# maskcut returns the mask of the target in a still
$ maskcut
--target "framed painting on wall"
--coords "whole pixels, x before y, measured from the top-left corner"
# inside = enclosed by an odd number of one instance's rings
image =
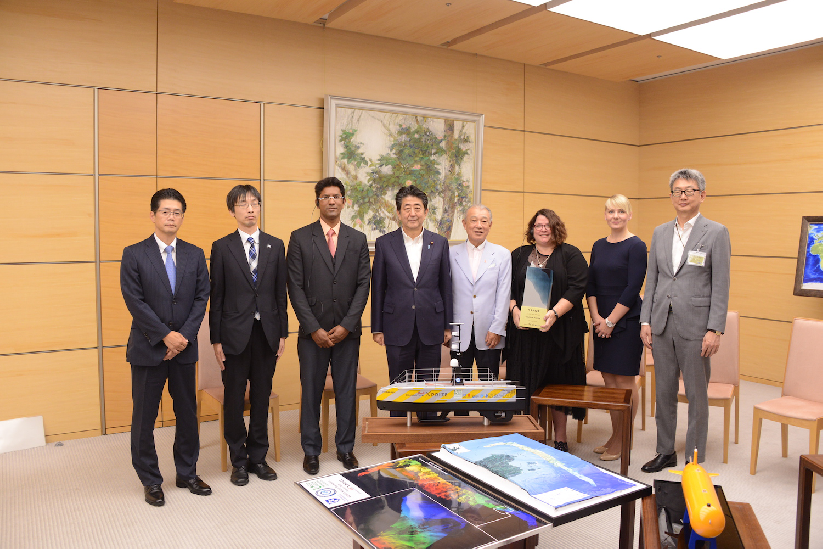
[[[463,213],[469,205],[480,201],[481,187],[482,143],[484,118],[482,114],[348,98],[327,95],[325,99],[324,132],[324,177],[337,176],[346,186],[346,206],[340,218],[343,222],[365,233],[372,250],[375,238],[399,228],[394,195],[401,186],[413,184],[425,192],[429,201],[425,228],[443,236],[453,243],[465,240],[467,236],[462,224]]]
[[[823,216],[803,216],[802,219],[794,288],[793,295],[815,297],[823,297]]]

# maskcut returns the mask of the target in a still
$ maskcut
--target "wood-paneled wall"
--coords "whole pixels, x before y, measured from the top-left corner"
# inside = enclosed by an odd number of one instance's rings
[[[640,84],[640,184],[642,217],[639,235],[649,239],[655,226],[674,217],[667,186],[669,175],[683,166],[699,169],[707,178],[707,196],[700,213],[729,227],[732,249],[730,308],[741,312],[741,373],[744,378],[774,384],[782,384],[792,319],[797,316],[823,318],[823,300],[792,296],[801,216],[819,215],[823,208],[823,153],[823,48],[817,46],[783,54]]]
[[[656,190],[674,168],[691,163],[708,173],[710,189],[729,196],[709,198],[705,213],[731,226],[735,251],[732,300],[744,316],[744,345],[757,344],[762,360],[744,362],[744,374],[779,382],[765,365],[767,356],[782,353],[788,319],[797,313],[818,316],[813,300],[789,297],[799,208],[812,213],[817,194],[791,195],[811,189],[820,170],[820,128],[780,129],[821,122],[820,97],[794,88],[819,84],[820,49],[795,52],[790,63],[768,62],[747,73],[743,64],[647,84],[609,82],[461,52],[160,0],[87,0],[68,4],[47,0],[9,0],[0,5],[0,150],[0,185],[14,204],[0,222],[1,377],[16,380],[3,385],[0,419],[43,414],[49,441],[130,429],[130,374],[124,352],[130,319],[118,289],[122,247],[151,235],[148,199],[157,188],[176,187],[186,196],[188,210],[179,236],[209,251],[212,241],[236,228],[224,202],[226,192],[239,182],[260,185],[264,194],[263,228],[287,242],[291,231],[314,220],[312,184],[322,176],[323,96],[332,94],[478,112],[486,114],[482,201],[495,211],[491,240],[511,248],[521,245],[525,222],[538,207],[554,208],[567,223],[570,242],[585,252],[608,231],[601,215],[604,199],[617,191],[636,198],[633,228],[648,241],[653,226],[671,212]],[[299,376],[294,336],[274,376],[282,407],[299,402]],[[773,95],[781,108],[764,114],[768,102],[750,99],[754,122],[722,123],[722,110],[710,99],[697,101],[686,90],[691,86],[728,103],[737,117],[747,116],[745,89]],[[369,340],[368,329],[361,350],[362,373],[381,384],[388,382],[384,351]],[[757,283],[790,287],[758,301]],[[165,398],[157,425],[170,424],[175,420]],[[685,140],[760,130],[781,130],[714,139]],[[764,218],[778,221],[767,231],[762,230]],[[739,83],[725,85],[726,72]],[[298,323],[290,310],[293,333]]]

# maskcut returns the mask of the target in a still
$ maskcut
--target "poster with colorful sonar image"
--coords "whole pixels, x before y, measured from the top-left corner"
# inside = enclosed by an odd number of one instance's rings
[[[381,549],[480,547],[522,534],[546,525],[545,521],[510,506],[451,475],[424,457],[414,457],[342,473],[342,477],[368,494],[369,498],[331,508],[334,513],[373,547]]]

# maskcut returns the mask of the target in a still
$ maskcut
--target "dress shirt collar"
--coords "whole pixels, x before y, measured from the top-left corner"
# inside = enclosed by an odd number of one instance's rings
[[[154,237],[156,242],[160,249],[161,253],[165,253],[166,249],[168,245],[163,242],[155,232]],[[175,237],[171,244],[173,250],[171,251],[176,252],[177,237]]]
[[[339,235],[340,222],[339,219],[336,225],[332,226],[328,225],[321,217],[319,220],[324,236],[328,236],[329,230],[332,229],[335,231],[335,236]]]
[[[256,244],[259,244],[260,231],[258,227],[255,232],[250,234],[246,233],[238,228],[238,232],[245,246],[248,244],[248,238],[251,237],[253,238]]]
[[[677,218],[675,218],[675,228],[682,233],[690,230],[695,224],[697,220],[700,215],[699,211],[695,216],[686,222],[682,228],[679,226]]]
[[[466,243],[468,252],[478,252],[482,254],[486,246],[487,240],[484,240],[480,245],[476,246],[475,246],[467,239]]]
[[[401,231],[403,238],[404,244],[409,245],[413,244],[417,245],[418,244],[422,244],[423,238],[423,230],[417,237],[413,238],[407,235],[401,227]]]

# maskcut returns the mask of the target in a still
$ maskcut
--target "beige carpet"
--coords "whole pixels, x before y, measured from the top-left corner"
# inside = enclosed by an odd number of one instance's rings
[[[128,433],[71,441],[0,455],[0,549],[65,547],[88,548],[143,547],[314,547],[348,549],[352,546],[347,529],[293,483],[304,478],[296,411],[282,412],[282,460],[277,464],[270,453],[269,463],[277,470],[280,479],[269,483],[253,477],[246,487],[231,486],[228,473],[220,472],[217,422],[203,423],[201,434],[202,449],[197,473],[213,487],[214,495],[200,498],[174,486],[172,451],[174,428],[157,429],[156,437],[167,502],[163,508],[152,508],[143,501],[142,489],[131,466]],[[721,474],[714,481],[723,486],[729,500],[751,502],[772,548],[794,547],[798,457],[808,451],[808,431],[789,428],[789,458],[780,457],[780,426],[765,421],[757,476],[749,475],[752,404],[779,396],[780,388],[743,382],[740,444],[730,446],[730,464],[722,464],[722,409],[711,409],[707,470]],[[615,548],[617,541],[619,511],[615,509],[558,527],[540,536],[539,548]],[[654,478],[678,479],[667,472],[651,475],[640,472],[640,466],[654,454],[655,438],[654,420],[647,417],[647,431],[640,431],[638,418],[630,477],[650,484]],[[607,439],[608,417],[605,412],[593,411],[581,444],[570,443],[572,453],[600,464],[590,450]],[[823,487],[813,496],[811,547],[823,547]],[[387,445],[357,444],[354,450],[362,465],[386,461],[389,453]],[[321,475],[343,470],[332,452],[321,455]],[[683,461],[686,407],[681,404],[678,437],[680,466]],[[361,413],[366,415],[368,406],[361,406]],[[617,471],[619,462],[608,465]]]

